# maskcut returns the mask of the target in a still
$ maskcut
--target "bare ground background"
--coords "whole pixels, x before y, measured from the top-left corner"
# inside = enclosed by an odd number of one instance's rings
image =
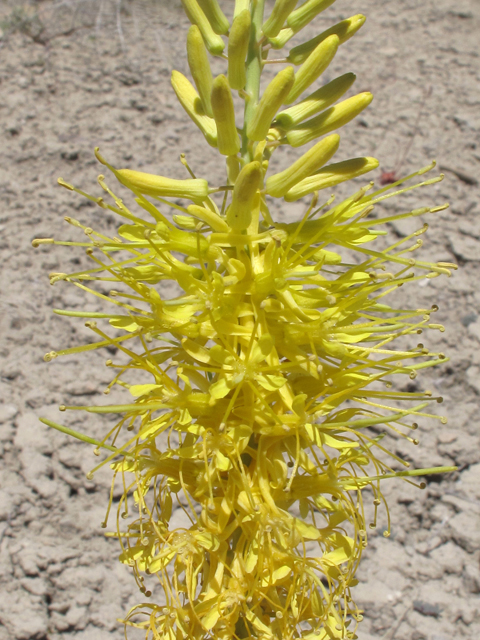
[[[183,178],[178,156],[183,150],[196,171],[203,176],[221,175],[218,160],[176,103],[168,81],[172,67],[186,71],[184,44],[187,24],[175,1],[48,0],[31,4],[1,0],[0,5],[0,195],[1,306],[0,325],[1,382],[0,387],[0,640],[105,640],[123,637],[122,626],[115,620],[141,599],[127,568],[118,563],[117,542],[105,539],[101,527],[109,484],[108,471],[88,481],[84,475],[95,462],[90,449],[40,425],[38,416],[59,420],[59,403],[92,404],[104,401],[101,391],[110,378],[103,364],[107,354],[86,354],[43,363],[43,353],[90,339],[82,322],[52,316],[51,307],[101,309],[71,285],[48,286],[49,271],[72,271],[86,260],[80,251],[47,247],[34,251],[29,243],[35,236],[74,238],[62,217],[69,214],[100,230],[114,230],[115,219],[55,185],[58,175],[97,195],[95,145],[115,164]],[[457,464],[460,471],[447,477],[432,477],[423,493],[401,482],[387,486],[394,525],[390,540],[373,533],[359,572],[358,600],[367,609],[359,640],[447,640],[480,637],[480,465],[479,461],[480,327],[480,292],[478,286],[480,259],[479,189],[480,165],[480,2],[474,0],[339,0],[315,22],[316,31],[354,13],[366,13],[368,21],[355,38],[342,48],[325,79],[350,70],[358,73],[354,91],[372,90],[376,97],[368,111],[344,129],[340,156],[377,155],[383,170],[391,170],[406,151],[401,173],[408,173],[436,158],[447,174],[443,183],[391,203],[396,211],[449,200],[451,208],[428,220],[431,229],[425,238],[424,257],[459,262],[461,269],[451,277],[431,280],[424,286],[413,285],[401,293],[419,306],[440,304],[436,319],[448,329],[425,336],[426,345],[445,351],[452,360],[433,372],[422,375],[418,386],[440,392],[446,401],[437,408],[449,415],[449,424],[424,420],[418,448],[392,439],[392,448],[417,466]],[[105,431],[103,420],[74,415],[69,422],[96,437]],[[391,226],[392,238],[405,236],[417,227],[411,223]],[[277,216],[299,216],[303,205],[287,205]],[[290,161],[285,153],[279,164]]]

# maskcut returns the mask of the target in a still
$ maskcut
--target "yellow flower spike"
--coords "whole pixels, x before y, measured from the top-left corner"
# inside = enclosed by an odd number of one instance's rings
[[[185,76],[179,72],[174,70],[171,77],[171,84],[180,103],[190,117],[203,133],[208,143],[213,147],[217,147],[217,128],[214,120],[204,113],[202,102],[199,95],[195,90],[193,86]]]
[[[278,110],[289,94],[295,82],[295,74],[292,67],[287,67],[278,73],[266,88],[259,103],[256,108],[252,119],[249,123],[247,130],[247,135],[250,140],[257,141],[261,141],[265,140],[274,118]]]
[[[287,61],[295,65],[301,64],[305,61],[318,45],[331,35],[337,35],[339,39],[339,44],[343,44],[351,38],[362,27],[367,18],[361,14],[358,14],[340,22],[326,30],[314,38],[304,43],[292,48],[287,57]]]
[[[205,41],[207,48],[212,55],[219,55],[223,52],[225,45],[221,37],[215,33],[209,21],[197,0],[181,0],[183,7],[188,18],[192,24],[197,25]]]
[[[227,156],[235,156],[240,150],[240,142],[235,123],[235,114],[233,100],[231,90],[227,79],[225,75],[220,75],[214,79],[211,97],[211,103],[215,121],[217,126],[218,140],[218,149],[221,154]]]
[[[336,34],[330,36],[319,44],[295,74],[295,81],[291,90],[284,103],[288,105],[293,103],[327,68],[333,59],[337,51],[340,41]]]
[[[343,126],[349,122],[362,112],[369,105],[373,99],[373,95],[369,92],[364,92],[347,99],[335,106],[328,109],[324,112],[314,118],[296,126],[296,127],[287,131],[286,138],[289,144],[294,147],[301,146],[317,138]]]
[[[339,77],[328,83],[297,104],[289,108],[278,113],[275,119],[275,125],[285,129],[290,129],[301,123],[304,120],[327,108],[337,101],[352,85],[356,78],[355,74],[351,73],[347,73]]]
[[[237,77],[246,111],[237,131],[230,85],[224,75],[212,81],[203,39],[221,53],[218,35],[228,28],[216,0],[183,0],[193,24],[188,36],[188,60],[199,93],[183,75],[174,71],[172,84],[182,105],[211,144],[225,156],[226,176],[195,178],[184,157],[180,159],[192,178],[177,180],[113,167],[95,150],[98,160],[115,174],[139,208],[134,211],[99,176],[103,196],[94,197],[61,180],[60,185],[121,217],[117,235],[110,237],[71,217],[65,219],[80,240],[63,242],[48,238],[32,241],[41,252],[43,243],[82,247],[94,264],[78,272],[50,274],[51,282],[66,281],[110,305],[110,311],[54,310],[59,315],[86,319],[98,342],[47,353],[44,360],[113,346],[123,354],[120,362],[106,360],[112,375],[106,394],[116,385],[131,396],[123,405],[63,406],[59,409],[120,416],[101,441],[48,420],[43,423],[94,446],[103,457],[87,478],[108,463],[121,490],[115,531],[105,534],[120,541],[122,562],[129,566],[144,598],[151,598],[153,581],[158,579],[166,605],[144,603],[129,610],[124,624],[145,630],[147,638],[211,640],[296,638],[299,633],[308,640],[353,639],[362,614],[353,601],[355,576],[367,538],[363,499],[368,494],[374,505],[373,529],[384,504],[389,536],[390,516],[381,483],[395,477],[413,485],[417,475],[447,472],[454,468],[414,469],[369,430],[376,425],[415,445],[419,417],[447,419],[428,410],[428,403],[442,401],[429,391],[394,391],[391,378],[414,379],[421,370],[448,361],[444,354],[431,351],[423,344],[404,346],[403,339],[444,327],[430,317],[438,308],[398,309],[388,303],[399,286],[450,273],[456,265],[422,261],[411,254],[420,249],[427,224],[396,242],[377,244],[389,222],[444,210],[444,205],[384,216],[382,200],[440,181],[443,176],[404,185],[433,168],[435,163],[372,193],[372,182],[337,204],[333,196],[319,206],[317,191],[361,175],[379,164],[372,158],[357,158],[325,166],[338,147],[336,133],[321,140],[285,170],[269,176],[268,166],[278,146],[317,137],[345,124],[371,95],[363,93],[328,110],[353,84],[354,74],[343,75],[277,115],[294,73],[290,67],[280,72],[260,97],[261,74],[270,47],[288,39],[330,3],[324,0],[309,0],[296,9],[293,2],[277,0],[270,17],[264,17],[264,0],[236,0],[234,15],[250,18],[248,50],[235,58],[233,27],[228,71]],[[292,89],[303,92],[325,63],[318,48],[328,55],[363,25],[364,16],[354,16],[291,50],[290,61],[302,62]],[[276,222],[268,208],[272,198],[296,199],[311,196],[303,218],[287,224]],[[174,504],[181,508],[188,524],[183,529],[174,529]],[[112,483],[105,521],[106,527],[115,489]],[[394,471],[392,462],[406,470]]]
[[[306,178],[289,190],[285,196],[285,200],[289,202],[297,200],[316,191],[334,186],[340,183],[354,178],[373,170],[379,166],[379,162],[374,158],[356,158],[349,160],[333,164],[323,168],[316,172],[313,176]]]
[[[240,231],[246,229],[250,224],[254,207],[255,200],[262,181],[262,170],[259,162],[255,161],[246,165],[241,171],[236,181],[233,193],[232,202],[227,211],[227,223],[233,230]]]
[[[267,194],[273,197],[282,197],[293,187],[312,174],[329,161],[338,149],[340,138],[336,133],[317,143],[287,169],[277,174],[270,176],[266,182],[266,190]]]
[[[208,117],[213,117],[211,102],[211,95],[213,80],[212,74],[204,41],[199,28],[195,25],[192,25],[189,30],[187,38],[187,57],[190,70],[199,94],[204,112]]]
[[[268,19],[264,23],[262,27],[263,34],[269,38],[276,37],[284,25],[288,17],[295,7],[297,3],[297,0],[276,0],[273,10]]]
[[[211,25],[215,33],[221,35],[226,35],[230,27],[228,20],[225,16],[218,3],[218,0],[197,0],[200,6]]]
[[[239,90],[244,89],[246,82],[246,75],[245,62],[248,50],[250,38],[251,20],[250,10],[246,9],[236,16],[233,21],[228,44],[228,81],[232,89]]]

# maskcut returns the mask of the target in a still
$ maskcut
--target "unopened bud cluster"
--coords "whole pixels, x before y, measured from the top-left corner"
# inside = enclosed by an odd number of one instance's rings
[[[392,221],[434,214],[447,205],[383,215],[378,206],[384,199],[441,180],[441,176],[406,187],[401,184],[433,169],[435,163],[377,192],[370,183],[339,204],[319,193],[377,168],[377,159],[364,157],[331,162],[341,143],[338,131],[370,104],[370,92],[342,99],[356,79],[349,72],[316,89],[314,85],[335,57],[337,50],[364,25],[365,17],[358,14],[293,47],[283,60],[267,60],[271,50],[282,48],[320,13],[333,4],[333,0],[277,0],[268,16],[262,0],[235,0],[232,21],[226,18],[217,0],[181,0],[191,24],[186,41],[190,78],[175,70],[170,81],[180,103],[210,145],[225,157],[226,176],[196,176],[182,153],[181,161],[190,175],[184,181],[111,166],[96,149],[97,158],[126,190],[134,209],[112,190],[103,174],[98,180],[104,196],[92,197],[60,179],[60,184],[119,216],[123,223],[112,238],[68,216],[65,221],[85,234],[82,241],[35,240],[33,246],[56,243],[84,247],[94,266],[76,273],[51,273],[51,282],[67,281],[111,305],[104,312],[55,310],[60,315],[86,318],[95,342],[46,354],[45,360],[104,347],[115,348],[117,355],[105,363],[114,374],[105,394],[116,384],[128,389],[131,398],[121,405],[63,406],[59,409],[118,414],[118,421],[101,442],[45,418],[44,423],[94,445],[103,458],[88,476],[107,463],[122,489],[115,536],[121,545],[120,561],[131,567],[141,592],[150,599],[130,610],[125,625],[141,628],[151,640],[247,640],[352,640],[362,614],[353,601],[355,575],[370,528],[376,528],[378,506],[385,505],[381,481],[397,477],[412,483],[412,477],[448,470],[444,468],[416,470],[385,446],[379,426],[414,444],[419,417],[446,420],[427,408],[438,399],[429,391],[407,391],[401,387],[422,369],[447,361],[443,353],[430,352],[417,338],[425,329],[444,330],[430,318],[437,309],[398,309],[388,301],[403,284],[450,274],[455,264],[425,262],[415,257],[428,224],[389,245],[383,225]],[[288,202],[308,197],[304,217],[288,224],[273,220],[270,209],[276,198]],[[287,146],[303,147],[287,168],[275,173],[269,167],[271,156]],[[266,63],[283,65],[260,93],[260,78]],[[213,77],[209,55],[225,59],[224,73]],[[364,489],[372,503],[373,518],[366,523],[363,506]],[[189,525],[175,529],[174,505],[186,516]],[[243,118],[235,110],[234,92],[245,102]]]

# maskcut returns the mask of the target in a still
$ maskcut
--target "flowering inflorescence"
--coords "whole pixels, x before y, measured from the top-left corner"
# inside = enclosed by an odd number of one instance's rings
[[[366,18],[355,15],[291,50],[282,69],[259,96],[260,76],[270,49],[281,48],[333,0],[309,0],[296,9],[297,0],[277,0],[270,16],[264,20],[264,0],[237,0],[232,25],[214,0],[181,0],[192,24],[187,39],[188,60],[194,84],[174,70],[171,83],[183,107],[211,145],[226,157],[227,179],[219,187],[194,175],[182,154],[190,179],[176,180],[110,166],[96,149],[96,156],[133,195],[138,209],[134,212],[98,177],[105,196],[93,197],[60,180],[60,184],[124,218],[113,239],[69,217],[65,220],[86,233],[87,242],[33,241],[85,247],[94,268],[70,274],[51,273],[51,283],[65,280],[111,304],[110,313],[54,310],[60,315],[89,318],[86,324],[98,338],[94,343],[46,354],[45,359],[114,345],[121,357],[105,364],[116,373],[106,393],[116,384],[128,388],[133,400],[123,405],[63,406],[59,409],[119,414],[119,421],[101,442],[45,419],[44,423],[95,445],[109,455],[88,474],[108,463],[124,488],[118,511],[116,535],[122,548],[120,560],[131,567],[141,591],[147,596],[146,576],[156,575],[164,591],[164,604],[141,603],[128,614],[126,624],[143,628],[151,638],[353,639],[361,613],[351,596],[356,570],[368,536],[361,492],[369,487],[374,507],[373,529],[379,504],[386,505],[381,486],[382,479],[423,475],[443,469],[408,470],[409,464],[382,445],[383,434],[368,428],[379,424],[411,442],[420,416],[439,417],[426,408],[435,399],[430,392],[406,392],[391,381],[415,378],[419,370],[447,361],[443,353],[431,352],[415,340],[426,328],[444,330],[431,320],[432,309],[401,309],[390,306],[387,296],[408,282],[450,274],[453,264],[425,262],[414,258],[428,225],[392,244],[375,242],[387,222],[439,212],[445,205],[380,217],[374,207],[388,197],[441,180],[441,176],[406,187],[402,184],[433,169],[434,164],[372,194],[373,182],[335,206],[333,196],[318,206],[318,192],[367,172],[379,165],[374,158],[357,158],[327,165],[339,147],[339,135],[331,133],[360,113],[373,98],[365,92],[334,105],[351,86],[356,76],[347,73],[297,101],[329,65],[339,46],[360,28]],[[274,222],[268,209],[273,197],[293,201],[306,196],[311,200],[301,221],[287,224]],[[320,139],[286,170],[273,175],[267,170],[271,154],[281,145],[299,146]],[[222,58],[228,34],[228,74],[212,77],[207,51]],[[232,89],[245,100],[244,126],[237,128]],[[173,504],[184,510],[191,526],[174,529]],[[117,287],[107,295],[89,285],[99,281]],[[166,296],[162,285],[172,282],[181,289],[180,295]],[[177,211],[172,220],[161,211],[164,205]],[[140,383],[139,372],[149,373],[149,383]],[[138,613],[148,614],[146,622],[135,619]]]

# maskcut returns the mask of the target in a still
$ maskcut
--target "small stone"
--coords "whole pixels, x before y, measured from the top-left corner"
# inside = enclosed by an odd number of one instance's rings
[[[11,404],[4,404],[0,406],[0,424],[3,424],[12,420],[13,420],[18,413],[18,408]]]
[[[480,571],[478,567],[477,567],[470,564],[466,566],[462,576],[464,585],[466,589],[469,593],[476,594],[480,594]]]
[[[480,529],[478,516],[474,516],[469,512],[464,511],[457,514],[449,521],[448,526],[451,537],[455,542],[469,553],[473,553],[480,549]]]
[[[467,369],[466,373],[466,377],[469,385],[480,395],[480,368],[477,366],[472,366]]]
[[[450,240],[450,245],[455,257],[464,261],[480,261],[480,242],[474,238],[458,234],[454,234]]]
[[[466,470],[462,472],[458,485],[460,490],[465,493],[468,497],[480,500],[480,462],[471,466]]]
[[[478,320],[468,325],[468,330],[469,334],[475,338],[479,341],[480,341],[480,323]]]
[[[468,558],[465,552],[453,542],[450,541],[430,552],[430,558],[436,562],[446,573],[453,574],[461,574]]]
[[[441,613],[440,606],[436,604],[432,604],[424,601],[418,600],[413,601],[413,609],[424,616],[439,617]]]

